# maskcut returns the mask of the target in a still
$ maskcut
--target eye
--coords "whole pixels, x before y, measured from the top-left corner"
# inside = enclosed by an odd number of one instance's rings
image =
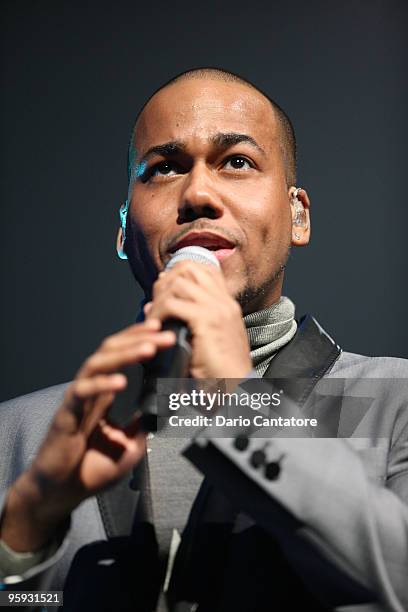
[[[239,155],[236,155],[229,158],[224,165],[224,168],[231,168],[235,170],[247,170],[254,167],[248,159],[244,157]]]
[[[149,178],[151,177],[172,176],[180,172],[180,166],[174,162],[170,161],[162,161],[152,166],[150,170],[149,169],[147,173]]]

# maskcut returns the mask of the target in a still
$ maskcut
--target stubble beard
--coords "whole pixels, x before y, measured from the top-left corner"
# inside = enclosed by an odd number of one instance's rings
[[[250,282],[240,291],[236,294],[235,298],[240,305],[243,313],[243,315],[265,308],[270,304],[267,303],[268,297],[272,294],[278,283],[282,284],[285,269],[290,253],[290,244],[284,261],[279,264],[273,275],[260,285],[256,286],[251,286]]]

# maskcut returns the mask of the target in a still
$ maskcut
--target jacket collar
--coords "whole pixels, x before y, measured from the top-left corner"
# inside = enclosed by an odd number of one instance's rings
[[[341,353],[341,348],[320,325],[314,317],[307,314],[298,321],[298,329],[293,339],[279,351],[272,359],[265,373],[263,378],[279,379],[279,383],[284,390],[298,405],[303,405],[317,383],[331,368]]]

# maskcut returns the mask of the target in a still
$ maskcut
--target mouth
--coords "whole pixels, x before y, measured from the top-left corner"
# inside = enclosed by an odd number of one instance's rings
[[[232,242],[224,237],[211,232],[191,232],[170,247],[169,252],[172,254],[183,247],[192,246],[199,246],[212,251],[218,260],[224,259],[229,256],[235,251],[236,245]]]

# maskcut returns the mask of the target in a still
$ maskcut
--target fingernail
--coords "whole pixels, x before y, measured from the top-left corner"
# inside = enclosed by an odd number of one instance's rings
[[[111,379],[114,384],[121,384],[119,385],[127,384],[127,380],[126,376],[120,373],[118,373],[113,375],[112,374],[112,379]]]

